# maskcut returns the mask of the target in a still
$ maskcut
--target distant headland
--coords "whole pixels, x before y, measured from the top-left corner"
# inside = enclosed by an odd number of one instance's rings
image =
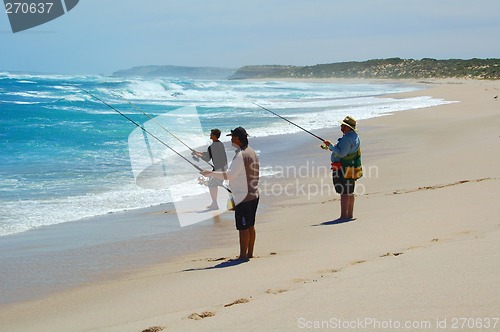
[[[439,60],[430,58],[426,58],[418,60],[412,59],[389,58],[387,59],[377,59],[357,62],[357,61],[322,64],[307,66],[275,65],[261,65],[245,66],[237,69],[210,67],[155,66],[144,66],[113,72],[113,76],[165,77],[185,77],[194,78],[239,80],[248,79],[296,78],[352,78],[379,79],[412,79],[435,78],[462,78],[495,80],[500,78],[500,59],[495,58],[487,59],[470,59],[466,60],[458,59]]]
[[[113,73],[112,76],[127,77],[186,77],[194,79],[226,79],[235,73],[238,69],[232,68],[206,67],[173,66],[171,65],[152,65],[148,66],[139,66],[124,70],[120,70]]]

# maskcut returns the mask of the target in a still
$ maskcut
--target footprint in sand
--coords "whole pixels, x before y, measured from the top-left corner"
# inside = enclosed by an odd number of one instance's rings
[[[293,279],[292,282],[297,283],[302,283],[306,284],[307,283],[318,282],[318,280],[316,279],[309,279],[295,278],[297,279]]]
[[[323,274],[333,274],[337,273],[341,271],[341,269],[328,269],[326,270],[322,270],[318,271],[318,273]]]
[[[403,254],[402,252],[398,252],[394,253],[389,252],[385,254],[378,257],[385,257],[394,256],[398,256]]]
[[[241,299],[236,300],[228,304],[225,304],[224,307],[229,307],[234,305],[246,303],[250,302],[250,300],[245,298],[241,298]]]
[[[159,332],[165,329],[165,327],[161,326],[152,326],[154,327],[150,327],[142,331],[143,332]]]
[[[195,259],[188,262],[197,262],[204,261],[213,262],[220,261],[228,259],[229,258],[223,257],[219,257],[221,258],[207,258]]]
[[[199,320],[209,317],[211,317],[215,316],[215,313],[210,311],[204,311],[206,312],[198,313],[192,313],[189,317],[188,315],[188,319]]]
[[[209,262],[211,262],[222,261],[227,259],[229,258],[223,257],[219,257],[221,258],[211,258],[205,259]]]
[[[352,266],[364,263],[367,261],[365,260],[357,260],[359,261],[355,261],[350,264]]]
[[[269,294],[280,294],[288,291],[286,290],[288,289],[270,289],[266,290],[266,293]]]

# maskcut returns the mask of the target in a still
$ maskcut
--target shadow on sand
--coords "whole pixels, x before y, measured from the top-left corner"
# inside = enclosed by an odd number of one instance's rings
[[[320,223],[321,224],[315,224],[310,226],[321,226],[336,225],[351,222],[356,220],[356,218],[340,218],[333,220]]]
[[[202,268],[196,268],[183,270],[182,272],[197,271],[226,268],[242,264],[250,261],[248,260],[250,259],[232,259],[225,261],[218,264],[214,266]]]

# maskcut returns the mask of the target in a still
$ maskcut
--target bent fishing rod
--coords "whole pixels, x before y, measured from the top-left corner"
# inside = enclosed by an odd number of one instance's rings
[[[308,130],[295,123],[284,117],[262,106],[250,100],[247,100],[251,103],[257,106],[266,111],[267,111],[280,118],[295,126],[309,134],[322,141],[323,142],[326,140],[320,137]]]
[[[198,166],[182,155],[167,144],[156,136],[150,132],[141,125],[123,113],[100,98],[96,96],[90,92],[78,86],[74,85],[72,85],[97,100],[104,104],[105,105],[125,118],[132,123],[155,139],[160,143],[169,149],[187,162],[201,172],[203,169]]]
[[[156,124],[168,133],[186,147],[192,152],[193,157],[195,156],[197,151],[190,147],[173,133],[170,131],[150,115],[143,111],[137,106],[130,101],[120,95],[114,94],[116,96],[120,98],[128,103],[137,110],[150,119]],[[208,165],[214,168],[214,165],[213,165],[209,162],[203,159]]]

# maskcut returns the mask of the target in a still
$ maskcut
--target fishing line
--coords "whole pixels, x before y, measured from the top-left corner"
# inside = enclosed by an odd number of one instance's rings
[[[112,94],[122,99],[128,103],[137,110],[150,119],[156,124],[168,133],[186,147],[192,152],[194,158],[196,152],[197,151],[193,149],[184,142],[160,123],[157,121],[151,116],[143,111],[137,106],[130,101],[123,97],[119,95],[115,94]],[[203,160],[210,166],[214,168],[214,166],[209,162],[203,159],[201,160]]]
[[[247,100],[251,103],[265,110],[282,119],[295,126],[309,134],[322,141],[322,142],[326,141],[324,139],[320,137],[306,129],[297,124],[282,116],[260,105],[250,100]]]
[[[110,105],[101,99],[90,92],[78,86],[72,85],[75,87],[79,89],[94,98],[102,103],[122,116],[135,125],[140,128],[145,132],[172,151],[198,170],[199,172],[203,171],[203,169],[193,163],[171,147],[163,141],[153,134],[147,130],[141,125],[114,107]]]

